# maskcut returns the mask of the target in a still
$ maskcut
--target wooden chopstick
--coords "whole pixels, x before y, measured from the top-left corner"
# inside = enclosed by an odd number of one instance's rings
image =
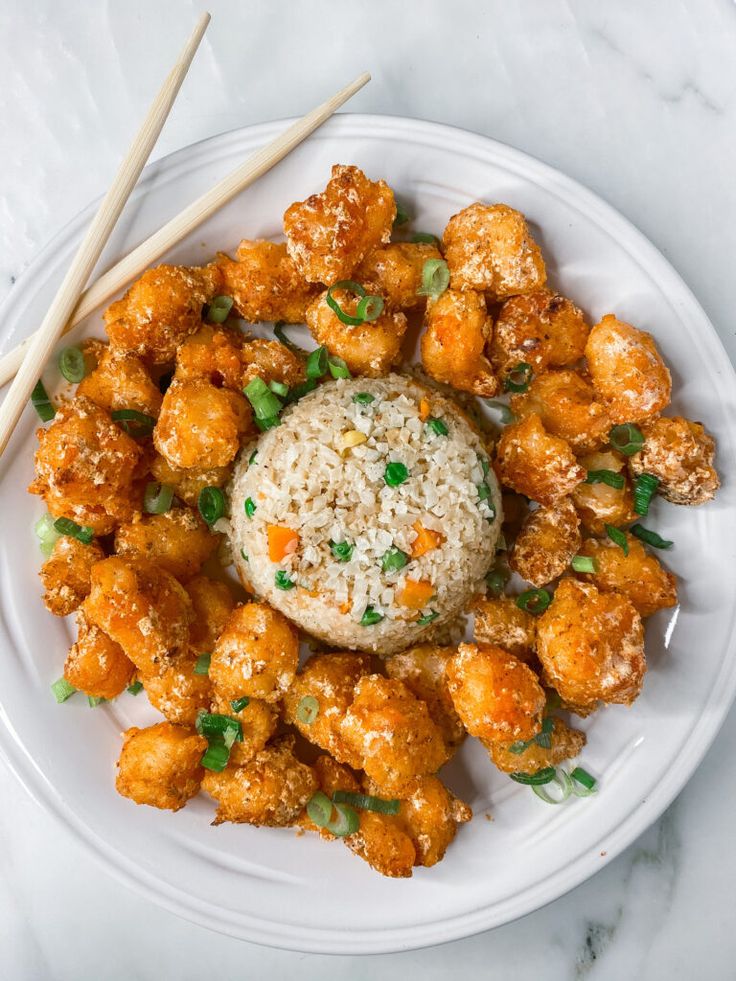
[[[68,331],[112,297],[216,211],[269,170],[323,123],[370,80],[370,74],[366,72],[299,120],[268,144],[258,150],[226,177],[138,246],[81,294],[64,330]],[[34,341],[35,333],[0,358],[0,387],[10,380],[18,370],[26,352]]]
[[[162,129],[210,20],[210,15],[204,12],[152,104],[90,226],[39,329],[28,346],[19,369],[7,395],[0,408],[0,455],[4,450],[21,414],[54,346],[63,332],[86,284]]]

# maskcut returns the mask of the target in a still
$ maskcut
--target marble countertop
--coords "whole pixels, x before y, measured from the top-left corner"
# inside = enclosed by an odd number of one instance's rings
[[[550,163],[595,190],[643,230],[683,275],[714,323],[733,361],[736,356],[733,257],[736,253],[736,58],[736,6],[732,0],[625,0],[600,4],[585,0],[403,0],[299,0],[212,0],[213,22],[154,156],[240,125],[301,113],[365,67],[373,73],[373,82],[350,104],[355,111],[394,113],[446,122],[494,136]],[[210,933],[151,905],[110,878],[25,793],[0,763],[0,976],[15,981],[30,979],[195,979],[214,969],[224,976],[263,978],[440,978],[458,970],[468,977],[514,978],[518,981],[733,978],[736,944],[732,910],[736,896],[736,853],[731,846],[736,798],[736,714],[732,711],[716,743],[685,790],[659,821],[597,876],[546,908],[501,929],[439,948],[372,958],[316,957],[261,948]],[[154,90],[202,5],[174,0],[132,0],[104,3],[0,0],[0,87],[3,106],[0,169],[0,299],[37,250],[90,200],[104,190]]]

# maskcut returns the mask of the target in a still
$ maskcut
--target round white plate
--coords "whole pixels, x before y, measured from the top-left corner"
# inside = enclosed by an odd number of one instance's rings
[[[651,619],[647,631],[649,671],[643,694],[632,708],[610,707],[583,723],[589,737],[583,764],[600,778],[600,795],[553,809],[493,769],[477,743],[470,742],[447,772],[448,784],[474,807],[475,819],[461,831],[442,864],[400,882],[381,878],[342,846],[288,830],[210,825],[214,806],[202,795],[177,815],[134,806],[114,791],[114,765],[124,727],[156,718],[143,697],[124,696],[93,711],[80,696],[57,707],[48,686],[60,675],[72,628],[44,611],[36,575],[42,559],[32,530],[43,504],[24,492],[32,476],[34,413],[28,409],[1,466],[0,548],[2,683],[0,687],[0,746],[21,782],[113,872],[151,899],[196,922],[256,942],[306,951],[354,953],[382,952],[436,944],[502,924],[553,900],[598,870],[656,819],[689,778],[714,737],[730,705],[736,683],[732,584],[727,572],[736,557],[734,462],[736,378],[711,324],[679,277],[638,231],[590,192],[518,151],[461,130],[401,118],[342,116],[333,119],[305,144],[167,256],[168,261],[198,263],[246,238],[279,236],[284,208],[324,186],[333,162],[352,163],[389,182],[416,217],[413,229],[440,233],[451,214],[475,200],[506,202],[528,215],[548,262],[551,281],[595,318],[611,311],[653,333],[674,375],[674,410],[703,421],[718,439],[718,463],[725,482],[716,503],[695,510],[656,503],[648,523],[677,544],[663,559],[679,575],[681,607]],[[103,260],[106,268],[284,127],[283,122],[244,129],[191,146],[147,168]],[[6,348],[38,324],[90,217],[90,209],[71,223],[23,274],[1,314],[0,335]],[[98,316],[77,329],[78,337],[98,326]],[[52,386],[59,377],[51,367],[46,376]]]

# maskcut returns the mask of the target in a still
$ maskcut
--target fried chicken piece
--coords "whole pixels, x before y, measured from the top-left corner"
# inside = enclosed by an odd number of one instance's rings
[[[196,654],[211,653],[218,638],[224,629],[228,619],[235,606],[235,601],[227,584],[200,574],[191,579],[184,585],[192,603],[193,617],[190,629],[190,643]]]
[[[233,298],[236,315],[250,323],[265,321],[295,323],[303,322],[307,306],[315,294],[315,287],[305,282],[295,263],[288,253],[286,244],[260,240],[243,240],[238,247],[235,262],[223,254],[218,254],[217,263],[223,275],[223,292]]]
[[[118,695],[130,684],[135,668],[120,646],[89,620],[83,608],[78,611],[76,620],[78,632],[77,640],[68,653],[64,667],[64,678],[77,689],[92,697],[112,699]]]
[[[609,470],[624,476],[624,486],[620,488],[612,487],[603,482],[588,483],[584,482],[577,485],[572,492],[572,498],[580,516],[583,527],[592,535],[606,535],[605,524],[620,527],[638,519],[633,509],[633,494],[626,470],[625,458],[616,452],[609,450],[604,452],[595,452],[579,458],[579,462],[588,473],[592,471]]]
[[[115,553],[122,555],[143,556],[181,580],[190,579],[200,571],[202,565],[217,547],[218,537],[212,534],[207,526],[197,513],[187,507],[175,507],[164,513],[140,515],[131,522],[119,526],[115,534]]]
[[[291,387],[306,381],[305,360],[279,342],[262,339],[253,339],[246,342],[243,348],[243,358],[245,366],[243,385],[248,384],[254,377],[260,377],[267,383],[278,381]]]
[[[430,867],[441,861],[456,835],[458,825],[469,821],[473,817],[471,808],[453,795],[436,776],[417,777],[405,791],[400,804],[399,819],[403,824],[414,846],[416,855],[414,865]]]
[[[207,747],[207,741],[191,729],[162,722],[144,729],[133,727],[126,731],[118,766],[116,788],[119,794],[139,804],[145,804],[161,809],[178,811],[199,792],[204,771],[200,764],[201,758]]]
[[[551,506],[538,508],[530,513],[517,537],[509,556],[509,565],[512,570],[536,587],[546,585],[563,574],[581,545],[580,520],[571,497],[564,497]]]
[[[151,474],[157,482],[167,485],[173,488],[177,497],[192,507],[196,507],[202,489],[208,486],[223,487],[229,478],[231,471],[229,466],[206,468],[193,467],[189,468],[182,468],[173,466],[162,456],[156,455],[151,462],[150,467]]]
[[[178,658],[159,674],[142,674],[140,678],[151,705],[155,708],[171,723],[193,727],[200,712],[209,709],[212,697],[212,686],[208,675],[196,673],[197,655],[194,650]]]
[[[590,582],[603,592],[615,592],[626,596],[632,603],[642,618],[647,617],[661,609],[675,606],[677,602],[677,586],[675,576],[664,569],[657,558],[646,550],[640,541],[630,534],[626,534],[628,555],[610,539],[587,539],[578,552],[594,559],[597,572],[576,574],[581,581]]]
[[[176,355],[175,378],[179,381],[203,380],[218,388],[223,387],[242,393],[244,368],[243,355],[243,336],[237,329],[219,325],[203,324],[199,329],[185,340],[178,349]]]
[[[527,391],[511,397],[511,409],[520,419],[534,413],[539,416],[545,429],[552,435],[565,439],[576,453],[590,452],[599,449],[607,443],[612,423],[604,407],[596,401],[592,385],[577,372],[571,369],[545,371],[533,379]]]
[[[427,298],[418,292],[422,284],[422,276],[424,264],[427,260],[443,258],[439,250],[434,244],[398,242],[378,247],[369,253],[354,272],[354,278],[365,288],[367,293],[384,297],[389,308],[395,310],[406,310],[421,307]]]
[[[100,355],[96,366],[79,384],[76,395],[88,398],[102,408],[109,412],[122,409],[133,409],[155,418],[159,412],[162,400],[162,396],[158,386],[151,377],[143,361],[134,353],[106,346]]]
[[[564,701],[584,707],[594,707],[599,702],[631,704],[640,693],[646,669],[644,650],[644,633],[641,618],[629,598],[613,592],[600,592],[595,585],[566,578],[559,585],[551,604],[539,619],[537,630],[537,652],[548,680]]]
[[[715,450],[715,441],[699,422],[694,422],[682,417],[659,417],[644,423],[641,427],[645,440],[642,450],[629,458],[629,466],[634,477],[646,472],[659,480],[657,491],[666,500],[674,504],[689,505],[699,505],[713,499],[720,485],[719,477],[713,465]]]
[[[484,741],[485,746],[489,753],[491,759],[498,769],[507,773],[535,773],[539,770],[556,765],[579,755],[586,743],[585,734],[568,726],[562,719],[554,717],[552,721],[553,727],[550,736],[550,748],[545,748],[533,740],[521,753],[512,751],[513,742],[508,743]]]
[[[539,417],[533,414],[505,428],[498,443],[496,462],[499,478],[504,485],[544,505],[551,505],[572,492],[586,477],[586,472],[580,465],[565,441],[546,432]]]
[[[340,280],[349,278],[362,259],[374,248],[389,241],[396,210],[393,193],[383,179],[373,183],[356,166],[334,165],[331,172],[331,178],[323,192],[291,205],[284,214],[284,226],[289,254],[306,280],[311,283],[322,283],[329,286]]]
[[[79,607],[90,591],[90,574],[93,565],[105,557],[104,552],[99,544],[95,541],[85,544],[70,536],[63,535],[56,540],[51,554],[42,567],[39,574],[45,590],[43,600],[48,610],[56,616],[67,616]]]
[[[435,299],[428,302],[425,317],[425,330],[421,338],[421,353],[423,366],[429,375],[438,381],[478,396],[491,397],[497,393],[498,383],[484,351],[491,338],[492,322],[487,313],[483,294],[470,291],[447,290]]]
[[[450,658],[454,653],[454,648],[426,644],[410,648],[385,660],[385,670],[389,677],[402,681],[415,697],[424,702],[429,710],[430,716],[441,732],[446,745],[451,753],[455,752],[465,738],[465,729],[454,707],[445,676],[445,668]]]
[[[491,353],[491,361],[500,378],[504,378],[520,364],[530,364],[536,376],[550,367],[564,367],[575,363],[583,357],[590,329],[581,310],[570,300],[550,290],[545,289],[525,295],[511,297],[502,305],[496,322]]]
[[[613,424],[638,423],[657,415],[668,405],[671,395],[671,377],[651,335],[617,319],[614,315],[609,314],[592,328],[585,349],[585,353],[594,389],[605,406]]]
[[[519,660],[528,663],[534,660],[536,641],[536,617],[518,606],[514,597],[504,595],[497,597],[489,597],[478,599],[474,605],[474,640],[480,644],[504,649]]]
[[[238,711],[234,710],[232,701],[216,696],[212,704],[212,712],[226,715],[238,720],[241,725],[242,741],[236,740],[231,748],[229,760],[233,766],[242,766],[249,762],[266,747],[268,742],[277,730],[279,719],[278,707],[259,699],[251,698],[246,706]]]

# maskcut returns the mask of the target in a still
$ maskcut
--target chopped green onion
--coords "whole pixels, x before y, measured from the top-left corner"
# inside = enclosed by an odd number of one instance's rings
[[[425,425],[433,431],[436,435],[443,436],[447,436],[449,432],[448,427],[442,419],[430,416],[426,421]]]
[[[371,626],[383,620],[384,616],[376,611],[373,606],[368,605],[365,610],[361,618],[360,623],[361,626]]]
[[[595,560],[593,557],[581,555],[575,555],[571,561],[571,566],[574,571],[580,573],[590,573],[592,574],[597,572],[597,568]]]
[[[521,393],[526,392],[533,378],[533,369],[530,363],[522,362],[511,369],[506,378],[504,384],[505,390],[517,393]]]
[[[641,516],[648,516],[649,508],[652,499],[656,492],[659,484],[659,478],[647,473],[642,473],[637,478],[635,483],[633,492],[635,513]]]
[[[326,827],[331,818],[333,808],[333,804],[329,797],[321,791],[317,791],[308,802],[306,806],[307,815],[312,822],[318,827]]]
[[[355,403],[363,405],[367,405],[375,401],[375,397],[372,394],[364,392],[354,394],[351,400]]]
[[[439,612],[432,610],[429,613],[422,616],[416,621],[417,625],[422,626],[429,624],[439,617]]]
[[[605,528],[608,538],[615,544],[621,548],[625,556],[628,556],[629,550],[628,541],[624,532],[614,526],[605,523]]]
[[[301,356],[306,356],[307,352],[305,351],[288,338],[284,331],[286,325],[284,321],[279,321],[274,324],[274,334],[278,341],[294,353]]]
[[[630,456],[640,451],[644,443],[644,437],[640,429],[633,424],[624,424],[614,426],[609,433],[609,441],[611,446],[616,450],[626,456]]]
[[[54,529],[61,535],[72,537],[85,544],[91,543],[94,537],[94,529],[88,526],[81,526],[74,521],[65,517],[60,517],[54,521]]]
[[[278,416],[284,404],[260,377],[254,377],[243,390],[253,408],[257,420],[270,420]]]
[[[398,571],[406,566],[409,561],[409,556],[399,548],[393,546],[386,551],[382,557],[381,563],[382,571],[387,572]]]
[[[249,705],[250,699],[248,696],[243,696],[239,698],[231,701],[231,707],[234,712],[238,713],[242,711]]]
[[[212,713],[203,710],[199,712],[195,724],[195,728],[198,733],[208,739],[219,736],[223,739],[228,749],[232,746],[235,741],[243,742],[242,724],[236,719],[224,714]]]
[[[209,323],[221,324],[225,322],[233,306],[234,301],[232,297],[225,295],[218,295],[211,300],[207,305],[206,310],[206,318]]]
[[[337,837],[345,837],[358,831],[360,822],[357,812],[348,804],[334,803],[333,805],[337,815],[336,819],[331,819],[326,826],[328,830]]]
[[[382,297],[375,295],[365,295],[358,303],[356,309],[356,316],[360,319],[361,323],[373,322],[381,316],[384,308],[384,301]]]
[[[244,511],[246,515],[249,519],[252,519],[257,507],[252,498],[247,497],[244,503]]]
[[[275,573],[274,582],[276,587],[281,590],[286,591],[293,589],[296,584],[288,575],[285,571],[279,570]]]
[[[347,542],[348,541],[336,542],[330,539],[329,546],[334,557],[341,562],[346,562],[350,560],[354,549],[354,545]]]
[[[317,388],[317,383],[315,379],[308,379],[306,381],[291,387],[288,395],[286,399],[287,404],[295,403],[305,395],[313,391]]]
[[[274,416],[263,419],[256,417],[255,418],[255,422],[260,431],[264,432],[277,427],[281,424],[279,416]]]
[[[56,542],[60,536],[58,531],[54,528],[54,519],[48,512],[35,524],[34,529],[39,541],[41,552],[48,558],[51,554],[54,548]]]
[[[127,687],[126,691],[131,695],[136,696],[142,691],[144,686],[140,680],[136,680]]]
[[[493,569],[486,574],[485,581],[489,591],[495,596],[501,596],[510,577],[509,571],[498,569]]]
[[[73,686],[63,677],[61,677],[50,686],[57,703],[61,704],[74,694],[78,690]]]
[[[546,749],[551,749],[551,738],[554,728],[554,720],[550,717],[545,717],[542,721],[540,732],[533,737],[534,742],[540,747]]]
[[[231,747],[226,746],[224,741],[214,739],[208,746],[208,748],[203,755],[200,762],[204,768],[214,772],[222,772],[225,768],[229,760],[230,752]]]
[[[485,482],[477,486],[477,490],[478,496],[480,502],[489,501],[491,497],[491,492],[489,487]]]
[[[362,285],[352,280],[341,280],[329,287],[325,297],[325,301],[341,322],[351,326],[359,326],[363,324],[365,317],[356,312],[356,316],[349,315],[343,310],[333,295],[333,290],[339,289],[348,291],[359,297],[363,298],[366,296],[366,292]]]
[[[241,556],[244,561],[249,562],[249,558],[247,554],[243,548],[241,548]]]
[[[320,346],[309,354],[306,364],[306,374],[308,379],[316,380],[322,378],[326,373],[328,369],[328,354],[326,346]]]
[[[484,477],[487,477],[490,471],[490,465],[488,459],[480,455],[477,455],[477,458],[482,470]]]
[[[211,654],[207,653],[203,653],[197,657],[193,671],[193,674],[205,676],[209,674],[211,659]]]
[[[593,793],[597,793],[597,780],[582,767],[575,767],[570,774],[573,784],[572,791],[577,796],[588,796]],[[581,787],[576,787],[577,783]]]
[[[400,226],[411,221],[411,216],[399,201],[395,199],[396,211],[396,216],[393,223],[394,227]]]
[[[566,771],[560,767],[555,770],[553,779],[544,785],[532,785],[532,789],[536,796],[546,803],[553,805],[557,805],[562,804],[567,801],[573,790],[572,780]],[[559,789],[553,796],[549,790],[554,786]]]
[[[500,422],[505,425],[515,422],[517,418],[508,405],[498,400],[490,400],[486,400],[486,405],[500,413]]]
[[[349,369],[346,363],[342,358],[332,355],[328,355],[328,365],[329,371],[334,379],[348,379],[352,377]]]
[[[215,486],[205,486],[200,492],[198,498],[198,509],[203,519],[209,527],[214,525],[218,519],[225,514],[225,498],[221,489]]]
[[[278,396],[284,398],[288,395],[289,389],[289,385],[277,380],[273,380],[269,382],[269,387],[272,392]]]
[[[50,421],[55,415],[56,411],[40,378],[31,394],[31,401],[39,416],[43,422]]]
[[[532,774],[521,772],[514,772],[509,774],[510,778],[516,782],[524,785],[537,786],[543,785],[553,780],[555,776],[555,767],[545,767]]]
[[[106,701],[105,697],[94,696],[88,695],[88,703],[89,707],[93,708],[98,707],[102,703]]]
[[[411,237],[410,241],[415,244],[431,244],[439,247],[440,241],[438,237],[430,233],[418,232]]]
[[[172,487],[168,485],[155,482],[150,482],[146,484],[143,500],[144,511],[150,514],[162,514],[167,512],[171,507],[174,495],[174,491]]]
[[[546,589],[540,588],[532,588],[519,595],[516,599],[516,605],[521,609],[525,611],[536,615],[543,612],[550,604],[552,599],[551,595]]]
[[[300,701],[297,707],[296,716],[299,722],[306,725],[312,725],[319,715],[319,702],[314,696],[306,695]]]
[[[399,814],[400,801],[396,799],[384,799],[371,795],[351,791],[335,790],[332,798],[334,803],[348,804],[355,808],[391,815]]]
[[[640,540],[654,548],[666,550],[672,547],[674,543],[673,541],[664,539],[657,533],[648,529],[637,523],[630,528],[631,533]]]
[[[384,479],[386,484],[391,487],[395,487],[404,483],[409,478],[409,472],[406,466],[400,462],[391,462],[386,467],[384,474]]]
[[[615,489],[622,489],[625,485],[625,478],[623,474],[609,469],[602,469],[598,470],[588,470],[586,478],[584,482],[590,484],[603,483]]]
[[[255,449],[250,456],[248,460],[248,467],[255,465],[258,453]]]
[[[447,262],[443,259],[426,259],[423,264],[421,285],[417,292],[418,295],[424,295],[436,298],[448,288],[450,281],[450,274]]]
[[[112,420],[121,424],[121,428],[130,436],[134,438],[147,436],[151,434],[156,424],[156,419],[151,416],[133,409],[122,409],[115,410],[110,413]]]
[[[58,365],[61,373],[66,380],[77,385],[85,377],[86,371],[86,367],[83,352],[77,347],[71,346],[63,349],[59,357]]]

